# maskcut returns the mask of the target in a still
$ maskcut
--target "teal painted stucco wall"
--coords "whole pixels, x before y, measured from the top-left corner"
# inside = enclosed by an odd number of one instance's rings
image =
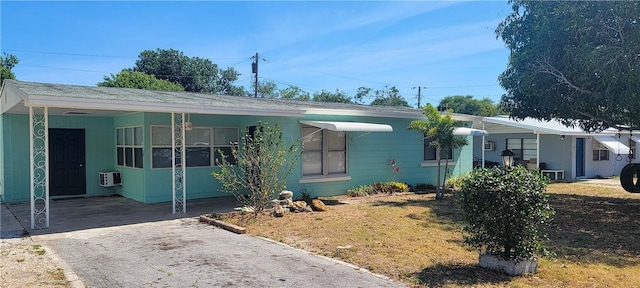
[[[115,193],[112,189],[99,186],[98,177],[100,171],[109,171],[113,169],[114,151],[112,143],[114,142],[113,123],[110,117],[59,116],[49,116],[49,128],[72,129],[85,129],[86,157],[86,177],[87,181],[86,196],[107,195]],[[14,202],[29,201],[30,190],[29,131],[29,124],[28,115],[16,114],[2,114],[2,140],[3,186],[5,201]]]
[[[287,117],[232,116],[218,115],[189,115],[194,127],[234,127],[239,129],[240,138],[244,127],[256,125],[260,122],[280,125],[285,141],[298,142],[302,133],[300,120],[348,121],[387,124],[393,126],[393,132],[349,132],[347,139],[347,170],[350,180],[301,183],[302,168],[300,160],[287,181],[287,189],[294,191],[296,198],[304,188],[312,196],[324,196],[341,195],[351,188],[376,182],[396,180],[413,185],[420,183],[436,183],[436,165],[423,165],[423,137],[419,132],[405,129],[413,119],[345,116],[307,115],[303,118]],[[109,117],[71,116],[50,116],[50,128],[68,128],[85,129],[86,140],[87,195],[104,195],[116,193],[135,200],[147,203],[172,201],[172,168],[152,168],[151,127],[155,125],[166,126],[171,124],[171,115],[167,113],[132,113],[125,115]],[[28,115],[5,114],[0,116],[0,141],[2,145],[0,159],[4,169],[0,179],[0,187],[7,202],[29,201],[29,142]],[[116,127],[143,127],[143,168],[116,166]],[[221,185],[210,175],[217,167],[190,167],[186,169],[187,189],[187,199],[224,196],[230,195],[220,190]],[[468,136],[469,145],[454,151],[454,158],[450,170],[454,176],[463,174],[471,170],[473,155],[473,137]],[[100,187],[98,181],[99,171],[121,171],[122,185],[110,188]],[[393,172],[389,163],[393,158],[401,170],[398,174]]]

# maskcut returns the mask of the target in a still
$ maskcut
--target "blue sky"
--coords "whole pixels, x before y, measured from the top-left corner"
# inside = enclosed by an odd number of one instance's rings
[[[259,63],[259,78],[275,81],[281,89],[293,84],[311,93],[339,89],[353,96],[359,87],[381,89],[387,86],[396,86],[411,105],[417,105],[417,86],[427,87],[422,93],[422,103],[436,104],[444,97],[451,95],[472,95],[477,98],[488,98],[497,102],[504,91],[497,82],[498,75],[506,68],[509,53],[501,40],[496,39],[494,29],[511,11],[506,1],[484,1],[340,2],[280,2],[251,1],[233,2],[202,1],[190,2],[150,2],[146,1],[124,2],[52,2],[0,1],[0,50],[17,56],[21,61],[13,70],[19,80],[93,86],[105,76],[133,66],[140,51],[173,48],[184,52],[186,56],[208,58],[222,68],[233,67],[242,74],[236,84],[249,87],[251,79],[251,58],[257,51],[264,60]]]

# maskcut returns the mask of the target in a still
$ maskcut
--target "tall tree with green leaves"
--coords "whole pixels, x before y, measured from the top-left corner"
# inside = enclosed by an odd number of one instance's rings
[[[0,85],[2,84],[3,80],[8,79],[16,79],[15,75],[12,71],[12,70],[15,66],[15,65],[19,63],[19,59],[14,55],[3,52],[1,56],[0,57]]]
[[[314,93],[312,99],[313,101],[324,102],[350,103],[352,103],[351,98],[345,92],[341,91],[337,88],[335,93],[330,92],[326,90],[322,90],[322,91],[318,93],[318,92]]]
[[[640,30],[640,1],[535,1],[511,0],[513,10],[496,29],[496,35],[503,40],[510,51],[508,67],[499,77],[500,84],[508,92],[502,97],[500,106],[516,118],[532,117],[545,120],[557,118],[567,125],[577,125],[588,131],[595,131],[613,127],[621,129],[640,129]]]
[[[401,96],[399,90],[394,86],[390,87],[386,86],[382,89],[374,91],[375,99],[369,104],[372,105],[391,106],[395,106],[410,107],[406,100]]]
[[[180,84],[186,91],[204,93],[234,95],[233,93],[243,92],[243,89],[239,89],[232,83],[237,80],[240,74],[233,68],[221,69],[214,63],[207,59],[196,57],[188,57],[183,52],[173,49],[158,49],[156,50],[145,50],[140,53],[132,69],[149,75],[153,75],[157,78]]]
[[[482,100],[475,99],[470,95],[463,96],[459,95],[453,96],[448,96],[440,100],[440,101],[437,107],[439,111],[445,111],[449,110],[456,113],[472,115],[485,116],[494,116],[498,114],[498,110],[497,106],[493,104],[491,100],[487,98],[483,98]]]
[[[148,75],[142,72],[133,71],[125,69],[115,75],[108,76],[104,76],[104,81],[97,83],[97,86],[104,87],[109,87],[130,88],[151,90],[174,91],[184,91],[184,88],[178,84],[165,80],[158,79],[151,75]]]
[[[464,126],[464,123],[453,119],[450,114],[441,115],[437,108],[429,104],[422,108],[422,112],[426,117],[426,119],[413,120],[406,129],[419,131],[425,137],[425,141],[430,141],[429,146],[436,149],[437,167],[436,199],[444,199],[444,194],[441,188],[441,183],[445,183],[441,181],[441,163],[443,151],[451,150],[468,144],[466,139],[453,135],[455,128]]]
[[[279,95],[281,99],[285,99],[304,100],[310,100],[311,98],[309,92],[307,92],[303,90],[299,87],[294,85],[290,85],[286,88],[282,89],[279,90]]]

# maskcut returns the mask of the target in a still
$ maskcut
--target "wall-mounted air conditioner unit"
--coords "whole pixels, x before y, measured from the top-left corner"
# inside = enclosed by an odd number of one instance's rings
[[[494,151],[495,149],[495,142],[491,141],[486,141],[484,144],[484,150],[487,151]]]
[[[116,185],[121,185],[121,177],[120,172],[114,171],[112,172],[99,172],[99,182],[100,186],[105,187],[112,187]]]

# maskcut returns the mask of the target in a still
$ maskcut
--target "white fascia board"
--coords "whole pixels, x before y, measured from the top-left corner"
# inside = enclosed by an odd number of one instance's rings
[[[468,135],[475,136],[486,136],[490,133],[484,130],[471,128],[463,127],[454,128],[453,135],[460,136],[470,136]]]
[[[140,102],[117,100],[82,99],[70,97],[57,97],[53,98],[44,96],[29,96],[29,100],[25,101],[25,106],[65,108],[72,109],[111,110],[122,111],[167,113],[176,112],[199,114],[234,115],[276,116],[295,117],[300,117],[304,116],[304,111],[296,110],[255,109],[243,108],[236,108],[213,106],[178,105],[174,104],[147,102]]]

